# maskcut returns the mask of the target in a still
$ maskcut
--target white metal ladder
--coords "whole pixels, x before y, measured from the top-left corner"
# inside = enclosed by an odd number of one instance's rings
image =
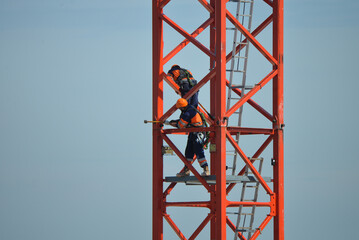
[[[244,236],[244,233],[248,233],[247,238],[248,240],[256,230],[253,227],[255,214],[256,210],[256,206],[246,207],[246,212],[242,211],[244,210],[243,206],[239,206],[237,214],[238,214],[237,218],[235,234],[234,235],[234,240],[238,239],[238,232],[241,232]],[[250,183],[244,182],[242,184],[242,188],[240,202],[257,202],[258,198],[258,192],[260,183],[258,181],[254,183]],[[262,170],[263,158],[251,158],[250,160],[254,163],[255,161],[259,161],[258,164],[258,171],[261,175]],[[244,176],[254,176],[252,172],[251,173],[247,166],[245,166],[245,171]],[[248,193],[249,188],[254,190],[250,193]],[[248,220],[247,222],[247,218],[249,218]]]
[[[229,84],[227,98],[227,111],[231,106],[231,100],[237,101],[244,95],[246,90],[253,88],[252,86],[246,86],[246,76],[248,57],[249,46],[248,41],[246,43],[242,43],[244,37],[242,33],[239,32],[237,28],[227,28],[227,30],[234,31],[233,42],[232,58],[230,64],[230,69],[226,69],[230,74],[229,80]],[[251,31],[252,20],[254,0],[231,0],[228,2],[237,2],[236,18],[250,33]],[[232,155],[233,157],[232,167],[228,167],[228,169],[232,169],[232,175],[235,175],[237,158],[239,156],[235,150],[231,150],[227,151],[227,155]],[[243,106],[233,113],[233,115],[238,117],[238,126],[241,126],[242,120]],[[232,90],[233,88],[241,89],[241,96],[232,96]],[[242,50],[241,48],[237,54],[236,49],[238,45],[244,45]],[[238,133],[235,138],[237,145],[239,142],[240,134]]]

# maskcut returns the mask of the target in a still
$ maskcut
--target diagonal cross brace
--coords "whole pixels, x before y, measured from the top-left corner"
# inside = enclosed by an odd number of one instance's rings
[[[245,154],[240,148],[236,142],[231,135],[227,132],[226,133],[227,138],[236,150],[240,156],[251,170],[257,179],[269,195],[274,195],[273,191],[271,189],[254,166],[253,165],[252,163]]]
[[[213,69],[199,82],[184,96],[182,97],[185,98],[187,100],[194,94],[211,79],[215,76],[215,69]],[[177,110],[175,103],[163,116],[159,119],[158,120],[163,122]]]
[[[209,192],[213,191],[212,190],[212,189],[209,185],[204,179],[196,170],[192,165],[190,161],[187,160],[179,150],[167,136],[163,133],[161,133],[161,135],[165,141],[172,149],[182,161],[190,170],[202,184],[207,190]]]
[[[212,213],[210,213],[203,221],[195,231],[190,237],[188,240],[194,240],[203,229],[213,217],[215,215]]]
[[[272,65],[277,65],[278,63],[278,61],[261,45],[255,38],[243,25],[239,23],[237,19],[227,10],[226,13],[228,20],[231,21],[234,26],[251,42],[258,50],[268,61],[272,63]]]
[[[257,84],[256,84],[254,88],[252,89],[246,94],[236,103],[226,112],[225,117],[229,117],[246,102],[257,92],[274,77],[276,76],[278,71],[276,70],[272,70],[268,75]]]
[[[168,17],[166,15],[162,14],[161,17],[164,21],[179,33],[194,44],[196,46],[211,58],[215,59],[215,54],[207,48],[197,40],[188,33],[173,21]]]
[[[163,65],[165,64],[174,56],[180,51],[187,45],[189,44],[190,40],[186,38],[186,39],[182,41],[182,42],[163,58]],[[190,36],[194,38],[200,34],[202,32],[211,24],[215,21],[214,20],[213,18],[209,18],[190,35]]]
[[[249,99],[248,102],[249,106],[250,105],[265,117],[269,120],[272,121],[274,120],[273,116],[264,109],[257,103],[251,99]],[[238,89],[235,88],[231,90],[238,95],[240,98],[242,95],[242,91]],[[228,80],[226,80],[226,84],[229,88],[229,84],[230,84]]]
[[[236,227],[233,223],[228,217],[227,215],[226,217],[226,222],[229,227],[234,231],[232,232],[236,232]],[[243,235],[241,232],[237,232],[238,237],[242,240],[247,240]]]
[[[165,219],[181,240],[187,240],[187,239],[179,229],[175,223],[173,221],[170,216],[170,215],[165,213],[164,215],[163,213],[163,215]]]
[[[273,139],[273,135],[270,135],[261,146],[253,156],[253,158],[255,158],[259,157],[262,153],[267,147],[271,142]],[[227,187],[226,194],[228,195],[233,188],[236,184],[237,183],[232,183]],[[238,176],[243,175],[245,171],[245,167],[243,167],[241,171],[238,174]]]
[[[261,32],[273,21],[273,14],[266,19],[253,31],[252,31],[251,35],[254,37],[255,37]],[[242,49],[245,47],[245,43],[247,42],[247,38],[243,40],[236,48],[235,54],[236,54]],[[228,62],[232,59],[233,55],[233,54],[231,51],[226,57],[226,62]]]

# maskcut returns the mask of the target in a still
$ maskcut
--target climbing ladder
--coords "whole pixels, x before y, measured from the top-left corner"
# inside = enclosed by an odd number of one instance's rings
[[[226,70],[229,74],[229,82],[227,98],[227,110],[229,110],[233,103],[238,102],[246,92],[254,87],[246,85],[247,68],[249,48],[249,42],[244,40],[244,35],[235,28],[227,28],[227,31],[233,31],[233,40],[232,57],[230,63],[230,68]],[[256,208],[255,206],[243,208],[243,206],[239,206],[238,211],[233,214],[237,214],[236,229],[235,228],[234,240],[237,240],[239,232],[244,235],[247,233],[247,239],[249,239],[255,230],[253,227],[255,216]],[[254,0],[230,0],[229,2],[237,2],[236,11],[236,18],[250,33],[251,31]],[[258,196],[259,182],[251,183],[243,182],[242,187],[240,201],[257,202]],[[232,166],[227,168],[231,170],[231,175],[237,175],[236,171],[238,154],[237,151],[228,149],[226,154],[233,156]],[[243,105],[232,115],[232,119],[235,115],[238,119],[233,119],[237,124],[238,128],[242,125]],[[262,168],[263,158],[251,158],[252,162],[259,162],[258,171],[261,174]],[[252,175],[247,166],[245,166],[245,171],[244,176],[248,176]],[[240,133],[236,133],[235,140],[238,145],[240,138]],[[233,89],[240,89],[241,93],[240,95],[233,93]],[[251,194],[249,193],[249,189],[252,189]],[[238,46],[240,47],[238,53],[237,50]],[[253,195],[250,198],[249,195]]]
[[[250,239],[252,233],[256,231],[253,227],[254,219],[256,208],[256,206],[246,207],[245,213],[243,206],[239,206],[237,214],[238,214],[237,218],[235,234],[234,235],[234,240],[238,239],[238,232],[241,232],[244,236],[244,233],[248,233],[247,239]],[[240,201],[245,202],[257,202],[258,198],[258,192],[260,183],[258,181],[255,183],[251,183],[243,182]],[[263,158],[252,158],[250,159],[253,163],[257,161],[258,163],[258,171],[261,175],[263,160]],[[246,165],[244,176],[249,177],[255,175],[251,172]],[[249,194],[248,189],[254,189]],[[247,222],[247,218],[249,218],[248,220]]]
[[[226,70],[229,74],[229,84],[227,98],[227,111],[231,106],[232,100],[236,102],[244,95],[246,90],[253,88],[253,86],[246,86],[246,77],[248,57],[249,46],[248,41],[243,42],[244,38],[243,34],[239,32],[237,28],[227,28],[228,31],[233,31],[233,44],[232,57],[230,63],[230,68]],[[236,14],[236,18],[250,33],[251,31],[252,20],[254,0],[230,0],[229,2],[237,2]],[[235,175],[237,158],[239,156],[235,150],[228,150],[226,155],[232,155],[233,157],[232,167],[227,168],[232,170],[232,175]],[[238,116],[237,121],[239,128],[242,124],[243,105],[231,116]],[[236,94],[232,97],[233,92],[232,89],[241,89],[241,97]],[[236,142],[239,143],[240,134],[238,133],[235,138]],[[236,49],[240,44],[242,48],[240,48],[238,54]]]

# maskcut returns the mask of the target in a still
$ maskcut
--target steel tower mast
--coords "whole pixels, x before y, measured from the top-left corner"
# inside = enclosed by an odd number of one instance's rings
[[[215,117],[213,121],[209,117],[210,128],[165,129],[160,123],[153,124],[153,193],[152,240],[165,240],[163,228],[165,219],[180,239],[195,239],[208,224],[210,228],[210,239],[223,240],[228,239],[227,226],[238,234],[238,239],[247,239],[241,232],[236,232],[236,226],[227,215],[227,209],[240,206],[245,207],[251,206],[262,207],[268,209],[268,214],[260,223],[249,239],[260,238],[260,234],[269,222],[273,222],[273,240],[284,240],[284,184],[283,129],[284,125],[283,118],[283,0],[258,0],[266,3],[272,10],[268,17],[250,33],[232,14],[226,7],[228,0],[197,0],[209,13],[208,19],[192,33],[188,33],[168,16],[164,14],[164,10],[169,2],[175,4],[181,1],[169,0],[152,0],[153,42],[153,102],[153,121],[163,121],[167,119],[176,111],[175,104],[164,112],[164,83],[178,91],[178,86],[164,73],[164,65],[187,45],[191,43],[208,56],[210,64],[208,74],[183,97],[187,99],[206,84],[210,84],[210,114]],[[240,96],[238,101],[227,109],[226,102],[226,93],[229,83],[226,77],[226,65],[232,58],[232,52],[226,52],[226,30],[227,20],[246,37],[241,44],[237,44],[236,51],[240,51],[244,43],[249,43],[266,58],[271,67],[271,71],[263,78],[257,80],[253,88],[242,96],[239,88],[232,91]],[[197,180],[209,193],[209,201],[169,202],[167,198],[180,180],[168,181],[169,185],[165,188],[166,177],[164,175],[163,152],[164,143],[168,145],[191,171]],[[169,137],[172,134],[185,134],[192,131],[205,131],[212,132],[210,162],[211,176],[203,178],[186,159]],[[227,140],[233,147],[247,168],[254,174],[255,180],[261,186],[268,197],[268,201],[257,202],[231,201],[227,198],[237,183],[243,181],[243,169],[233,179],[226,175],[226,156]],[[167,212],[169,207],[197,207],[210,209],[208,215],[200,224],[191,236],[185,236]],[[245,104],[249,105],[271,122],[271,128],[247,128],[228,125],[228,118]],[[242,135],[257,134],[265,135],[266,139],[252,157],[247,156],[232,136],[238,134]],[[272,161],[273,175],[270,183],[258,172],[251,159],[257,157],[271,144],[272,148]],[[164,57],[163,51],[164,47],[164,22],[184,37],[183,41]],[[272,113],[268,112],[251,98],[270,82],[272,83]],[[255,37],[270,25],[272,26],[272,48],[268,51]],[[210,28],[210,39],[208,47],[199,42],[196,38],[205,28]]]

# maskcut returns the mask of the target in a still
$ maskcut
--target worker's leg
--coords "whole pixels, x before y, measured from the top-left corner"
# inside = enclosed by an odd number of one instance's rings
[[[198,94],[200,93],[196,92],[192,97],[188,99],[188,104],[194,106],[196,109],[198,106]]]
[[[200,165],[204,170],[204,171],[202,174],[202,176],[208,176],[209,174],[208,164],[206,160],[203,148],[203,134],[201,133],[197,133],[196,136],[195,140],[193,143],[194,151],[197,157],[197,159]]]
[[[186,149],[185,150],[185,156],[187,160],[187,161],[192,162],[194,155],[193,145],[190,140],[191,139],[190,136],[188,136]],[[188,167],[185,164],[184,170],[176,174],[177,177],[181,177],[188,176],[190,175],[190,171]]]
[[[193,142],[195,138],[195,136],[193,136],[193,133],[190,133],[187,140],[187,145],[185,151],[185,156],[188,161],[192,161],[195,153],[194,149]]]

